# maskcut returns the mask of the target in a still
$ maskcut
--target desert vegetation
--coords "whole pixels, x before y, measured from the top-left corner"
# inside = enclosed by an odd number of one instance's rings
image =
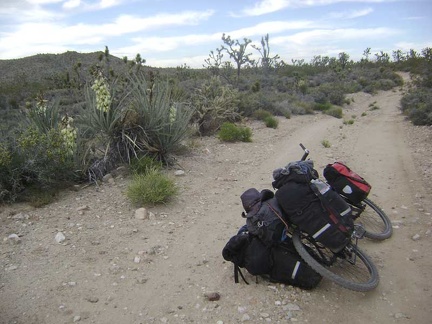
[[[174,164],[172,157],[187,148],[187,139],[199,136],[216,135],[223,141],[252,141],[251,129],[240,124],[246,117],[262,120],[268,128],[278,127],[278,116],[289,118],[293,115],[324,113],[344,120],[344,124],[353,124],[355,119],[343,115],[342,106],[351,104],[345,94],[362,91],[373,94],[381,90],[388,90],[402,86],[404,80],[395,72],[402,71],[411,72],[413,81],[402,101],[402,112],[417,125],[432,125],[432,49],[426,48],[421,53],[394,51],[391,56],[381,51],[371,58],[370,49],[366,49],[361,60],[355,63],[345,52],[336,57],[316,56],[309,62],[297,59],[288,64],[276,54],[271,54],[269,34],[261,38],[261,47],[252,45],[250,39],[236,40],[224,34],[221,46],[210,52],[201,69],[192,69],[185,64],[176,68],[158,68],[146,66],[145,61],[139,54],[133,59],[111,57],[107,46],[103,52],[88,54],[69,52],[58,55],[45,54],[18,60],[0,61],[1,74],[0,81],[0,202],[10,202],[35,196],[35,192],[53,193],[60,188],[79,182],[96,182],[120,165],[126,165],[134,171],[146,157],[157,162],[157,166],[142,167],[140,172],[133,171],[134,181],[127,195],[138,204],[163,202],[176,193],[169,178],[165,178],[162,168]],[[160,192],[145,193],[141,191],[150,181],[153,188],[162,188]],[[258,54],[259,59],[252,59],[252,51]],[[50,198],[39,198],[40,203]],[[136,197],[148,197],[143,201]],[[380,108],[373,105],[370,110]]]

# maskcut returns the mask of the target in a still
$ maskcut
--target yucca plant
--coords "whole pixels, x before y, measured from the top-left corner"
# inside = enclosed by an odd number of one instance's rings
[[[143,75],[135,75],[130,79],[131,87],[128,100],[130,109],[129,124],[132,126],[125,130],[125,135],[134,147],[143,152],[148,152],[154,155],[158,156],[159,160],[167,163],[169,159],[169,155],[177,148],[183,139],[187,136],[191,119],[194,111],[188,104],[180,102],[181,98],[174,96],[167,82],[155,81],[147,82]]]
[[[87,86],[85,90],[85,106],[76,120],[79,129],[78,144],[78,151],[81,166],[88,174],[91,181],[101,177],[115,167],[119,162],[130,161],[130,152],[134,150],[129,146],[129,140],[124,137],[124,123],[126,114],[125,101],[128,95],[124,93],[117,93],[117,85],[114,81],[110,86],[100,73],[96,78],[92,86]]]
[[[43,133],[47,133],[50,129],[58,127],[62,119],[60,115],[59,104],[59,100],[55,99],[54,101],[50,102],[44,99],[41,93],[37,98],[36,103],[30,107],[24,121],[26,127],[32,126],[36,127],[39,131]]]

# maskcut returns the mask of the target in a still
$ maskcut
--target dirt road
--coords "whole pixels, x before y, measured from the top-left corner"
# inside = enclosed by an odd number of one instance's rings
[[[345,118],[355,120],[352,125],[346,125],[339,119],[319,114],[312,116],[295,116],[291,119],[280,119],[279,129],[269,129],[259,122],[252,122],[253,142],[225,144],[212,137],[194,141],[194,154],[178,158],[185,175],[175,178],[182,192],[176,201],[166,206],[150,208],[152,214],[149,219],[137,219],[134,213],[136,209],[123,195],[129,179],[120,175],[112,182],[74,192],[65,192],[59,201],[40,209],[32,209],[26,206],[0,207],[0,323],[240,323],[288,323],[430,323],[432,292],[432,246],[431,190],[432,132],[431,128],[416,128],[406,122],[398,109],[401,91],[380,92],[376,95],[355,94],[353,103],[345,108]],[[228,240],[244,222],[239,195],[251,186],[258,189],[271,188],[271,171],[301,157],[300,143],[306,144],[317,169],[321,171],[326,164],[340,159],[366,178],[373,186],[371,198],[383,208],[394,222],[394,236],[385,242],[362,241],[361,245],[378,265],[381,279],[378,289],[367,293],[352,292],[324,280],[315,290],[306,291],[261,280],[250,285],[234,284],[232,264],[224,262],[220,252]],[[217,291],[221,296],[219,301],[209,301],[205,295]],[[55,241],[57,232],[62,232],[66,239],[60,244]],[[325,139],[332,144],[326,149],[320,142]],[[8,237],[17,233],[20,243]],[[373,102],[379,109],[369,110]]]

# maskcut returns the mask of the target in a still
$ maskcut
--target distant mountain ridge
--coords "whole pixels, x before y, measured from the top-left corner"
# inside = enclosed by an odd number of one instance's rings
[[[59,75],[63,73],[66,75],[67,72],[71,73],[74,67],[78,62],[81,63],[81,69],[84,73],[88,73],[90,66],[100,63],[99,57],[104,54],[103,52],[81,53],[73,51],[69,51],[61,54],[39,54],[32,56],[16,59],[0,60],[0,82],[12,82],[18,78],[25,76],[27,81],[32,82],[39,82]],[[123,68],[124,69],[126,65],[123,60],[115,56],[109,55],[109,60],[111,67],[115,70]]]

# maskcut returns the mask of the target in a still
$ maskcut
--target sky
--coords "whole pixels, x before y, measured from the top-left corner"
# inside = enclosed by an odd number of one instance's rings
[[[270,56],[279,55],[288,65],[294,60],[304,59],[308,63],[316,55],[335,57],[343,51],[356,61],[360,60],[365,50],[371,48],[371,57],[383,50],[392,57],[393,51],[400,50],[407,53],[411,48],[419,52],[426,47],[432,47],[432,0],[236,0],[36,0],[0,0],[0,59],[15,59],[38,54],[56,54],[72,51],[83,53],[104,51],[107,46],[111,55],[133,59],[139,53],[149,66],[158,67],[188,66],[194,68],[202,68],[210,53],[223,45],[222,34],[244,43],[245,38],[260,48],[262,36],[269,35]],[[259,57],[259,52],[248,45],[249,52],[254,59]]]

